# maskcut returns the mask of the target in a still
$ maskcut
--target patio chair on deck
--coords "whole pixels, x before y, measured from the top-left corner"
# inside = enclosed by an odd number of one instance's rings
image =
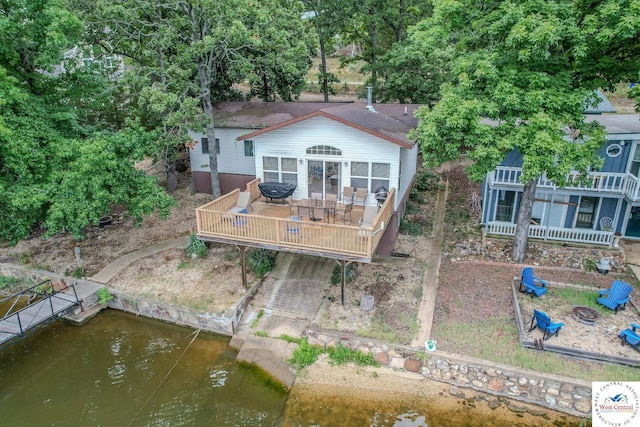
[[[366,199],[368,194],[368,192],[367,188],[357,188],[354,198],[354,204],[361,206],[365,206]]]
[[[312,192],[311,195],[311,199],[315,200],[316,202],[317,205],[318,203],[318,201],[322,201],[323,199],[322,193],[316,192]]]
[[[376,216],[378,212],[378,208],[373,206],[365,206],[363,211],[363,215],[359,222],[359,226],[362,228],[371,227]]]
[[[609,217],[602,217],[600,220],[600,228],[602,231],[606,231],[610,232],[613,231],[613,219]]]
[[[629,299],[630,294],[633,289],[629,284],[618,280],[614,280],[610,289],[601,290],[599,293],[600,297],[596,299],[598,303],[616,312],[617,313],[618,309],[624,309]],[[602,296],[606,294],[606,298]]]
[[[637,329],[640,329],[640,325],[631,322],[631,327],[621,331],[619,335],[618,335],[621,339],[621,344],[623,345],[628,344],[637,351],[640,351],[640,335],[638,335]]]
[[[308,219],[313,221],[315,219],[314,212],[314,208],[309,206],[298,206],[297,208],[298,212],[297,216],[301,219],[306,216]]]
[[[534,309],[534,313],[532,318],[530,327],[529,332],[533,331],[536,327],[541,329],[543,332],[543,339],[546,340],[554,335],[558,336],[559,331],[564,324],[563,322],[553,323],[548,315],[544,312]]]
[[[519,289],[520,292],[527,293],[533,296],[539,297],[543,295],[547,292],[547,288],[548,282],[537,277],[533,273],[533,269],[530,267],[525,267],[522,272]]]
[[[293,239],[296,240],[300,237],[300,228],[301,224],[300,223],[301,219],[295,216],[291,216],[285,224],[286,238],[289,241]]]
[[[334,224],[337,219],[342,219],[344,224],[348,215],[350,222],[352,221],[351,216],[351,215],[353,208],[353,204],[337,204],[334,210]]]
[[[241,212],[244,210],[245,212],[249,211],[246,209],[250,208],[252,212],[254,210],[253,209],[250,202],[250,193],[248,192],[239,192],[238,197],[236,204],[236,206],[230,209],[230,212]]]
[[[352,204],[355,196],[355,191],[354,187],[344,187],[340,198],[340,202],[344,204]]]
[[[337,200],[337,195],[332,193],[327,193],[325,197],[327,201],[331,201],[336,202]]]

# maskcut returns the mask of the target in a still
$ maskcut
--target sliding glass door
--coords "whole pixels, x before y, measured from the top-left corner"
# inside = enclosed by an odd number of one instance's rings
[[[318,160],[308,160],[308,192],[307,196],[311,197],[312,193],[319,193],[323,195],[323,198],[326,198],[326,194],[334,194],[339,195],[339,191],[341,179],[341,162]]]

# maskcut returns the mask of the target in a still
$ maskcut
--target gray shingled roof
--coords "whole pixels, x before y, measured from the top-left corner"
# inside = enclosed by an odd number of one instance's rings
[[[215,104],[215,122],[216,126],[256,129],[256,132],[249,133],[247,137],[251,137],[309,118],[319,115],[332,119],[401,145],[412,145],[415,141],[410,141],[406,135],[418,125],[413,113],[420,105],[390,104],[376,104],[372,106],[375,111],[370,111],[364,103],[337,103],[275,102],[271,103],[259,102],[226,102]]]
[[[640,133],[640,116],[637,114],[602,114],[600,115],[589,115],[585,117],[585,121],[588,122],[596,121],[605,127],[607,134],[636,134]]]

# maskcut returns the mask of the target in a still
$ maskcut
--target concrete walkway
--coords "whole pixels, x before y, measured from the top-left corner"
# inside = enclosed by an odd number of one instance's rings
[[[263,283],[264,300],[261,305],[254,304],[251,313],[246,313],[230,345],[239,350],[236,361],[255,364],[266,371],[289,389],[295,381],[295,374],[287,362],[296,346],[278,338],[284,334],[294,337],[302,337],[319,310],[333,270],[337,264],[334,260],[285,252],[281,252],[278,257],[275,269],[270,273]],[[261,310],[263,314],[255,328],[250,327]],[[267,337],[258,336],[250,333],[252,330],[266,333]]]
[[[99,283],[106,284],[116,275],[125,268],[137,260],[173,248],[185,248],[187,243],[189,240],[189,235],[180,237],[165,241],[158,244],[143,248],[133,252],[128,253],[108,264],[106,266],[93,276],[88,279]]]
[[[640,242],[627,240],[620,240],[619,244],[625,254],[627,267],[628,265],[634,273],[636,278],[640,279]]]

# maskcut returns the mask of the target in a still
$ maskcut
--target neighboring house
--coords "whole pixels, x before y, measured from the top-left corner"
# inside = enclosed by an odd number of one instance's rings
[[[605,127],[608,139],[598,154],[605,159],[601,170],[590,172],[586,182],[579,182],[575,173],[570,177],[570,183],[564,188],[560,188],[543,176],[538,180],[529,237],[549,240],[612,245],[617,243],[615,235],[631,239],[640,239],[640,117],[635,114],[603,114],[587,116],[587,122],[596,121]],[[482,187],[483,197],[482,221],[488,233],[508,235],[515,235],[516,217],[524,186],[520,181],[522,157],[515,149],[504,160],[501,165],[487,175]]]
[[[364,103],[239,103],[232,102],[216,104],[216,137],[219,141],[218,165],[222,194],[237,188],[244,188],[245,183],[258,177],[264,182],[286,182],[297,186],[293,198],[306,198],[315,192],[340,194],[345,186],[368,188],[367,204],[376,205],[373,193],[378,187],[397,188],[397,205],[403,200],[411,185],[416,171],[418,147],[417,143],[408,139],[408,133],[418,124],[412,114],[418,105],[376,104],[369,108]],[[208,151],[212,146],[203,134],[189,133],[196,143],[190,151],[191,165],[196,192],[211,192]]]
[[[124,64],[123,57],[119,55],[105,52],[101,49],[97,48],[89,48],[83,49],[77,45],[63,53],[63,61],[55,65],[53,71],[49,72],[43,71],[43,73],[53,77],[56,77],[63,73],[76,69],[81,64],[86,67],[105,72],[110,78],[115,79],[119,78],[124,72]]]

